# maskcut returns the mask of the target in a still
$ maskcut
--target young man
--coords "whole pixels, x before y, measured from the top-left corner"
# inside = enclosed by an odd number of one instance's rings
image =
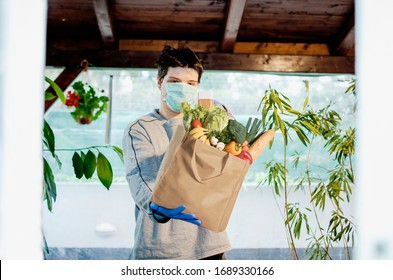
[[[226,232],[215,233],[199,226],[201,222],[192,214],[187,213],[187,205],[171,209],[164,208],[151,202],[152,192],[161,162],[176,127],[183,124],[182,116],[179,106],[182,101],[197,102],[197,87],[200,82],[203,70],[200,60],[190,49],[185,47],[176,49],[166,46],[157,61],[158,72],[157,85],[161,93],[161,99],[160,108],[130,123],[125,131],[123,139],[123,147],[126,176],[136,206],[135,211],[136,224],[134,238],[134,246],[129,259],[223,259],[223,253],[232,249]]]

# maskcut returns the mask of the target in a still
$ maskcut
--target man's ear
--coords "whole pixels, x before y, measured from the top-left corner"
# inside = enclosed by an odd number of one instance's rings
[[[157,85],[159,89],[161,89],[162,81],[162,79],[161,78],[157,78]]]

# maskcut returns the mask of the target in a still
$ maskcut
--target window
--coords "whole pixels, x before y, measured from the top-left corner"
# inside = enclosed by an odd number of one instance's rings
[[[106,113],[102,114],[99,119],[88,125],[80,125],[73,120],[67,107],[57,100],[47,112],[45,118],[55,132],[57,152],[63,164],[61,172],[53,161],[51,165],[54,172],[59,194],[52,213],[44,210],[44,232],[49,247],[70,248],[71,253],[67,250],[52,250],[54,258],[67,259],[71,257],[66,254],[75,254],[74,248],[79,248],[82,258],[94,251],[89,249],[82,252],[82,248],[123,248],[120,256],[117,249],[103,255],[109,254],[112,259],[123,259],[127,257],[133,244],[134,219],[133,218],[134,204],[126,183],[124,167],[115,153],[110,150],[100,149],[111,162],[114,174],[114,181],[109,192],[101,186],[96,177],[90,180],[91,184],[87,184],[75,178],[71,159],[73,150],[94,145],[105,145]],[[315,109],[322,108],[332,102],[332,107],[341,115],[345,126],[354,126],[355,120],[353,109],[355,100],[352,95],[344,94],[353,75],[284,75],[250,72],[205,71],[201,84],[201,89],[212,92],[215,98],[225,104],[239,121],[245,123],[249,116],[260,117],[261,113],[257,109],[264,92],[270,86],[291,99],[293,107],[300,110],[307,95],[303,81],[308,80],[310,89],[310,104]],[[233,248],[285,248],[287,244],[282,217],[277,209],[278,203],[272,195],[271,188],[254,189],[266,175],[266,169],[263,163],[272,160],[283,162],[283,152],[281,135],[277,133],[271,150],[266,149],[257,161],[251,166],[239,195],[227,229]],[[105,90],[105,94],[109,93],[110,79],[113,79],[113,91],[111,144],[121,147],[123,131],[129,122],[159,106],[160,98],[156,83],[156,69],[89,69],[87,73],[83,73],[77,78],[88,83],[95,87]],[[316,164],[328,169],[334,162],[326,156],[327,152],[322,143],[313,143],[313,148],[310,154]],[[307,156],[308,152],[300,142],[296,141],[288,145],[288,157],[296,150]],[[292,193],[294,201],[307,204],[309,199],[302,192]],[[49,67],[46,74],[53,79],[63,70]],[[298,241],[297,247],[306,247],[308,243],[306,234],[303,239]],[[298,175],[290,170],[291,180],[295,180]],[[94,253],[93,259],[100,259],[102,255]]]
[[[350,94],[344,94],[349,85],[348,81],[355,77],[351,75],[282,75],[252,72],[205,71],[199,89],[213,93],[214,98],[225,104],[236,118],[241,122],[246,124],[248,117],[260,117],[259,104],[265,90],[270,86],[287,96],[291,101],[294,108],[301,110],[307,93],[304,81],[308,80],[310,91],[309,104],[315,109],[320,109],[332,102],[332,108],[338,112],[343,119],[344,126],[355,126],[355,120],[353,110],[355,100]],[[105,94],[109,94],[110,79],[112,79],[112,99],[111,144],[121,147],[123,131],[129,122],[159,106],[159,93],[156,83],[157,70],[153,69],[91,69],[82,73],[77,79],[88,83],[98,89],[103,89]],[[77,181],[74,175],[71,160],[73,149],[105,145],[106,113],[102,114],[99,119],[89,125],[81,125],[76,123],[70,115],[70,109],[58,101],[47,111],[45,118],[55,132],[57,153],[64,164],[61,171],[54,168],[56,180],[68,182]],[[277,133],[272,149],[266,149],[261,156],[251,167],[245,180],[245,186],[258,184],[266,175],[263,163],[272,159],[282,161],[283,156],[282,139]],[[112,164],[114,175],[114,182],[125,183],[124,170],[121,162],[115,153],[107,149],[101,149]],[[317,163],[323,166],[329,166],[331,160],[325,156],[326,152],[322,143],[313,143],[311,155]],[[288,156],[295,151],[307,152],[299,140],[288,145]],[[46,74],[53,79],[63,70],[56,68],[48,68]]]

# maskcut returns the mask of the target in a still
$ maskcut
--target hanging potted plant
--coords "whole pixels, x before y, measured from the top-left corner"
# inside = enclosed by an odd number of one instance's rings
[[[89,124],[100,116],[102,112],[107,111],[108,96],[97,96],[94,88],[86,83],[87,84],[83,84],[80,80],[72,85],[73,91],[68,91],[65,104],[69,107],[75,107],[75,110],[71,114],[75,121],[81,124]],[[102,89],[101,92],[105,92]]]

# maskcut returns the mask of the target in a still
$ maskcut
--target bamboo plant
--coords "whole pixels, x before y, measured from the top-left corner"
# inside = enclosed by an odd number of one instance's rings
[[[271,161],[265,164],[269,174],[261,183],[266,184],[273,187],[276,198],[281,198],[283,202],[283,209],[281,209],[291,259],[301,259],[295,240],[300,238],[304,229],[307,236],[308,245],[304,253],[311,259],[332,259],[331,251],[337,242],[342,242],[346,258],[351,258],[350,249],[354,240],[354,222],[344,213],[342,202],[350,202],[354,181],[353,158],[355,151],[355,129],[351,127],[344,131],[341,128],[341,116],[335,111],[331,109],[331,104],[319,110],[315,110],[309,106],[309,89],[308,82],[304,81],[307,94],[301,110],[297,110],[292,107],[290,99],[270,86],[265,92],[258,109],[262,115],[262,124],[265,130],[274,129],[279,131],[283,139],[283,156],[282,161],[278,162]],[[314,141],[318,138],[323,139],[325,147],[336,163],[335,167],[330,170],[319,166],[319,175],[312,174],[310,167],[311,163],[310,156]],[[291,157],[294,169],[298,169],[301,161],[304,169],[300,178],[290,185],[288,181],[288,165]],[[290,197],[291,191],[303,191],[308,195],[309,205],[303,206],[296,202],[292,202]],[[296,151],[294,155],[288,155],[288,145],[295,141],[300,141],[308,150],[306,155]],[[330,219],[327,225],[322,224],[320,217],[320,211],[324,212],[326,203],[330,203],[333,209],[330,215]],[[347,92],[355,94],[355,81],[351,80]],[[309,221],[309,215],[313,215],[316,222],[316,228],[311,228]],[[327,176],[320,176],[322,173]]]

